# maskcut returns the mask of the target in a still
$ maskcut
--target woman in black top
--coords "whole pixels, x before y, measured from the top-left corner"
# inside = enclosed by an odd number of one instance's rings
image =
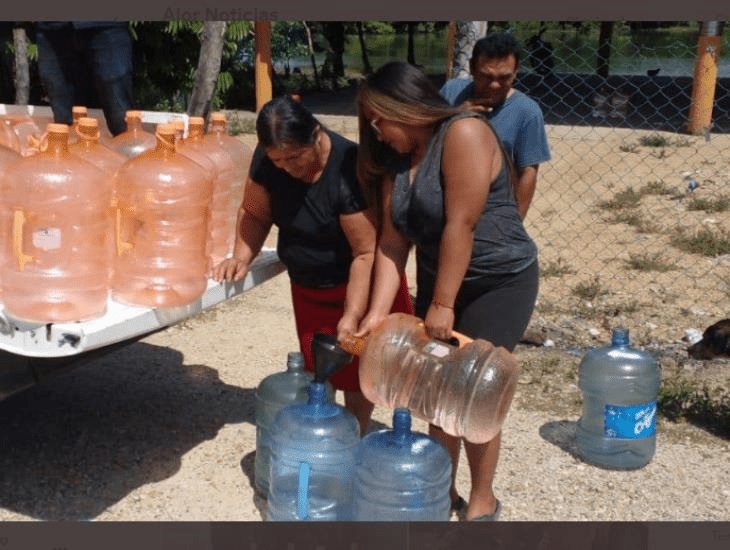
[[[236,281],[244,277],[263,244],[273,223],[279,228],[277,251],[290,276],[296,327],[307,368],[312,371],[311,343],[314,332],[336,332],[340,340],[354,333],[367,308],[376,233],[371,213],[356,177],[357,144],[324,128],[311,113],[299,103],[286,96],[272,100],[263,107],[258,116],[256,126],[259,143],[254,153],[242,203],[239,209],[233,257],[225,260],[213,269],[213,278],[218,281]],[[333,386],[345,392],[345,405],[358,419],[362,435],[366,432],[373,406],[360,392],[357,359],[330,379]],[[404,279],[395,308],[399,311],[412,312]]]

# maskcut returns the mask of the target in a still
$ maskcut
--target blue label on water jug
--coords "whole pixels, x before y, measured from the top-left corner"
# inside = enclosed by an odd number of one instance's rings
[[[656,402],[649,402],[649,403],[634,405],[606,405],[604,419],[604,432],[606,437],[611,438],[638,439],[650,437],[655,435],[656,427]]]

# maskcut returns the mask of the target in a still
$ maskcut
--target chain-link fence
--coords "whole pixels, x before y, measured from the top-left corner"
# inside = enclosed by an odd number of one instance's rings
[[[614,44],[604,55],[623,58],[623,69],[606,77],[596,75],[598,48],[552,48],[535,40],[528,42],[516,86],[540,103],[547,125],[553,160],[540,167],[537,193],[527,219],[528,228],[540,247],[543,278],[537,315],[557,329],[597,334],[621,322],[630,325],[644,342],[677,341],[690,326],[701,330],[716,320],[730,316],[730,63],[724,58],[715,90],[712,126],[701,136],[686,133],[693,89],[692,67],[697,45],[673,44],[652,48],[623,45],[620,53]],[[725,39],[721,48],[730,54],[730,43]],[[683,68],[670,65],[672,60],[682,60]]]

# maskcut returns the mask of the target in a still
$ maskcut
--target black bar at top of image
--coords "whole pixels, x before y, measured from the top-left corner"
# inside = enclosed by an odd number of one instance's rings
[[[508,2],[475,2],[471,0],[403,0],[396,2],[389,0],[369,0],[365,2],[331,2],[327,0],[179,0],[128,0],[122,3],[108,3],[89,0],[67,0],[60,2],[41,0],[41,3],[6,2],[3,8],[3,19],[8,20],[60,20],[75,19],[162,20],[188,19],[199,20],[297,20],[308,19],[334,21],[379,20],[543,20],[547,21],[566,20],[652,20],[670,21],[679,20],[730,20],[730,3],[726,0],[696,0],[690,3],[679,0],[614,0],[610,2],[588,2],[584,0],[561,0],[550,2],[543,0],[519,0]]]

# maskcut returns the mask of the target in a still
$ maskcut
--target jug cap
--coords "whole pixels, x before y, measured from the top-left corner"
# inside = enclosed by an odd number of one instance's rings
[[[612,346],[626,346],[630,345],[629,329],[625,328],[614,328],[612,331]]]
[[[184,120],[180,119],[174,119],[169,122],[175,129],[180,130],[184,130],[185,124]]]
[[[98,128],[98,123],[97,119],[90,117],[81,117],[78,121],[79,126],[82,126],[92,128]]]
[[[203,117],[191,116],[193,117],[189,117],[189,124],[192,125],[196,125],[203,126],[205,122],[204,118]]]
[[[88,111],[86,106],[82,106],[76,105],[72,107],[72,114],[83,114],[85,115]]]
[[[305,365],[305,361],[303,353],[299,352],[289,352],[287,356],[287,370],[303,370]]]
[[[69,129],[68,125],[64,124],[56,123],[49,123],[47,126],[47,131],[50,133],[62,133],[69,134]]]
[[[175,129],[173,125],[165,123],[161,123],[156,126],[156,131],[158,134],[165,135],[174,136],[175,132]]]
[[[224,113],[220,112],[215,112],[211,114],[211,121],[218,122],[226,122],[226,116]]]
[[[142,111],[138,110],[127,110],[125,114],[125,118],[137,118],[141,119],[142,117]]]

